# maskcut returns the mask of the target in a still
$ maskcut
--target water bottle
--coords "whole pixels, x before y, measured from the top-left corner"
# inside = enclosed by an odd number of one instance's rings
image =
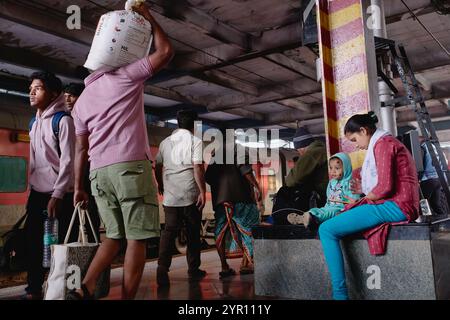
[[[44,234],[43,241],[44,245],[43,256],[43,262],[42,264],[44,268],[49,268],[51,263],[51,245],[58,243],[58,219],[49,217],[47,212],[45,209],[44,213],[47,217],[44,222]]]

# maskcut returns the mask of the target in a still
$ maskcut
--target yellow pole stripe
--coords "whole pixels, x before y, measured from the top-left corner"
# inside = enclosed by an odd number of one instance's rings
[[[325,96],[330,99],[334,101],[336,101],[336,89],[335,85],[331,82],[327,80],[324,81],[325,91]]]
[[[333,66],[333,59],[331,49],[324,45],[322,45],[322,52],[323,62],[329,66]]]
[[[335,84],[336,87],[335,92],[335,101],[340,101],[349,97],[350,97],[359,92],[368,90],[367,79],[367,73],[363,72],[341,81]]]
[[[364,160],[366,152],[365,150],[357,150],[359,151],[355,151],[348,154],[351,160],[353,170],[355,170],[362,167]]]
[[[330,30],[329,25],[329,18],[328,14],[324,12],[321,10],[319,10],[319,17],[318,17],[320,20],[320,26],[324,28],[324,29],[329,31]]]
[[[326,80],[325,81],[325,96],[333,101],[338,102],[349,97],[350,97],[359,92],[367,90],[368,87],[367,82],[367,73],[360,73],[349,78],[341,81],[335,84]]]
[[[339,122],[334,120],[328,117],[326,122],[327,124],[328,135],[338,140],[339,138]]]
[[[343,26],[357,19],[362,17],[362,8],[360,3],[352,5],[341,10],[334,12],[329,15],[329,20],[328,25],[324,26],[331,31],[338,28]]]
[[[336,121],[330,118],[326,118],[326,124],[327,122],[329,128],[328,131],[329,135],[338,140],[342,137],[344,137],[344,131],[345,125],[351,116],[347,116],[341,118]]]
[[[350,60],[355,57],[365,53],[365,43],[363,35],[361,35],[351,40],[346,42],[335,48],[331,49],[330,57],[334,63],[328,65],[336,67]]]

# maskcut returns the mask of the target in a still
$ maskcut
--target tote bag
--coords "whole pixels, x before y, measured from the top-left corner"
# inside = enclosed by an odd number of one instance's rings
[[[57,245],[52,245],[52,253],[51,264],[48,278],[46,284],[44,300],[65,300],[67,293],[73,289],[80,289],[82,281],[99,246],[98,239],[95,232],[89,215],[87,211],[82,209],[79,203],[77,204],[73,213],[69,227],[63,244]],[[110,287],[110,268],[107,268],[101,275],[98,281],[94,295],[97,300],[108,295]],[[77,215],[80,221],[78,242],[72,243],[67,243],[76,217]],[[88,243],[85,227],[86,216],[95,239],[95,243]]]

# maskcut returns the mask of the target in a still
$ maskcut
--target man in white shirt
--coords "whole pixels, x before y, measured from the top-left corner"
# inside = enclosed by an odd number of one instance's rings
[[[201,247],[200,234],[202,211],[205,204],[205,196],[206,190],[204,178],[204,168],[202,158],[202,141],[193,135],[194,129],[194,122],[197,118],[195,111],[184,110],[178,112],[177,117],[179,129],[175,130],[172,135],[161,142],[156,159],[156,177],[158,184],[159,193],[163,195],[163,203],[165,214],[165,227],[161,234],[157,275],[157,282],[159,286],[166,286],[170,285],[168,274],[171,265],[173,244],[182,225],[186,225],[187,239],[187,258],[189,279],[198,280],[205,276],[206,272],[199,269],[201,263],[200,258],[200,251]]]

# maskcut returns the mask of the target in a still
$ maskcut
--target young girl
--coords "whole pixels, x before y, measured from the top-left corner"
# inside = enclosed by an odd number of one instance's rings
[[[306,228],[313,224],[321,223],[336,216],[340,212],[344,209],[344,204],[348,202],[349,199],[359,199],[359,195],[353,194],[350,189],[350,181],[352,177],[352,170],[351,161],[347,154],[343,153],[337,153],[330,158],[329,163],[329,172],[331,179],[328,184],[327,191],[327,202],[323,208],[313,208],[302,215],[295,213],[291,213],[286,217],[291,224],[304,224]]]

